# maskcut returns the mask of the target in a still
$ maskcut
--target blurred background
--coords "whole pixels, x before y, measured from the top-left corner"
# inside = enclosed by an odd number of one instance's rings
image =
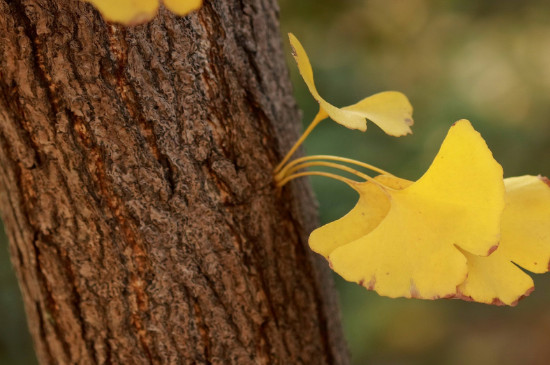
[[[307,154],[331,154],[358,159],[376,165],[401,177],[416,180],[429,166],[451,124],[461,118],[469,119],[486,140],[496,159],[504,166],[505,176],[529,174],[550,175],[550,1],[486,0],[280,0],[282,32],[288,51],[287,32],[294,32],[308,52],[314,68],[316,82],[321,95],[337,106],[349,105],[366,96],[384,90],[400,90],[409,97],[414,108],[414,135],[398,138],[386,136],[371,122],[367,133],[348,130],[334,123],[323,122],[306,141]],[[428,301],[384,298],[337,277],[345,333],[354,364],[550,364],[550,274],[535,276],[536,291],[514,308],[496,307],[453,300]],[[3,231],[0,235],[0,364],[35,364],[18,289],[9,263],[7,242]],[[322,178],[311,178],[318,199],[322,224],[344,216],[354,205],[358,196],[343,184]],[[288,61],[298,102],[303,112],[305,126],[314,117],[317,108],[289,56]]]
[[[329,121],[321,123],[305,143],[307,154],[330,154],[354,158],[372,164],[404,178],[415,180],[427,169],[452,123],[461,118],[469,119],[486,140],[495,157],[503,166],[505,176],[532,174],[550,175],[550,1],[475,0],[280,0],[282,32],[288,50],[287,32],[292,32],[300,39],[311,60],[319,93],[327,100],[338,106],[350,105],[364,97],[385,90],[400,90],[408,96],[414,108],[413,135],[397,138],[387,136],[370,122],[366,133],[349,130]],[[339,290],[344,329],[354,364],[451,364],[514,364],[550,364],[550,274],[534,275],[536,290],[514,308],[498,307],[452,300],[428,301],[384,298],[335,276]],[[342,183],[314,176],[312,182],[320,204],[321,223],[326,223],[345,215],[356,204],[357,194]],[[318,106],[309,93],[292,58],[288,57],[296,98],[303,112],[304,127],[314,118]]]

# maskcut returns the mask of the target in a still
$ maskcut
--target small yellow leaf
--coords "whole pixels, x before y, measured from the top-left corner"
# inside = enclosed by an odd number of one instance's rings
[[[151,20],[156,15],[159,5],[158,0],[85,0],[92,4],[100,11],[102,15],[107,21],[119,23],[127,25],[136,25]]]
[[[514,305],[523,297],[528,295],[534,288],[533,280],[513,263],[535,273],[543,273],[548,271],[550,258],[550,188],[544,178],[533,176],[523,176],[505,179],[506,193],[506,204],[502,217],[502,235],[499,247],[494,253],[487,257],[480,257],[465,252],[468,259],[469,273],[467,280],[457,288],[465,298],[484,303]]]
[[[181,16],[186,15],[192,11],[199,9],[202,5],[202,0],[164,0],[164,5],[171,11],[176,14]]]
[[[379,93],[366,98],[353,105],[342,108],[337,108],[323,99],[318,92],[314,82],[313,71],[308,57],[302,45],[293,34],[288,34],[293,51],[293,55],[298,66],[300,72],[310,92],[314,98],[319,104],[321,109],[332,119],[338,123],[350,129],[357,129],[363,131],[367,129],[366,118],[379,126],[383,131],[390,135],[396,136],[400,136],[412,133],[410,127],[413,123],[412,116],[412,107],[406,96],[399,92],[391,91]]]
[[[456,287],[465,280],[468,268],[466,258],[458,248],[486,256],[497,246],[500,235],[500,219],[504,204],[504,187],[501,167],[495,160],[481,136],[473,129],[468,121],[463,120],[458,122],[451,128],[434,161],[424,176],[416,182],[401,190],[384,189],[389,196],[390,208],[384,219],[370,232],[352,242],[338,246],[333,243],[322,246],[329,253],[329,260],[334,270],[347,280],[356,282],[376,291],[381,295],[392,297],[411,297],[432,299],[456,296]]]

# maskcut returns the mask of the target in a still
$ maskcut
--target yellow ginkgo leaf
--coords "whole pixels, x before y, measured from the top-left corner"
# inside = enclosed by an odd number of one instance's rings
[[[333,222],[327,224],[313,231],[309,238],[309,245],[312,250],[320,254],[326,258],[337,248],[360,238],[371,232],[386,216],[390,208],[390,201],[387,194],[375,184],[369,181],[362,183],[355,184],[355,188],[359,193],[359,200],[353,209],[343,217]],[[403,189],[411,184],[411,181],[388,175],[379,175],[375,179],[386,186],[393,189]]]
[[[456,123],[450,130],[430,168],[418,181],[401,190],[383,187],[384,192],[389,195],[390,207],[384,219],[370,232],[352,242],[336,247],[327,247],[333,250],[328,257],[333,269],[348,281],[354,281],[376,291],[381,295],[392,297],[411,297],[432,299],[456,296],[456,287],[466,279],[468,269],[466,258],[459,248],[478,255],[488,255],[497,247],[500,236],[500,219],[504,204],[504,187],[501,167],[494,159],[485,142],[466,119]]]
[[[169,10],[178,15],[182,16],[200,8],[202,5],[202,0],[164,0],[164,4]]]
[[[293,54],[301,74],[310,92],[316,101],[319,103],[321,110],[320,114],[323,119],[328,116],[339,124],[351,129],[357,129],[363,131],[367,129],[366,118],[377,124],[385,133],[395,136],[400,136],[412,133],[410,127],[413,123],[412,116],[412,107],[406,96],[399,92],[391,91],[379,93],[366,98],[353,105],[342,108],[337,108],[323,99],[318,92],[314,83],[313,72],[309,59],[304,49],[298,40],[293,34],[289,34],[290,42],[293,50]]]
[[[550,259],[550,189],[545,178],[533,176],[523,176],[505,179],[506,195],[506,204],[502,217],[501,241],[498,249],[488,257],[481,257],[465,253],[468,260],[469,274],[465,282],[458,287],[458,291],[464,298],[484,303],[514,305],[523,297],[528,295],[534,288],[533,280],[519,268],[515,264],[535,273],[543,273],[548,271]]]
[[[465,282],[458,286],[457,298],[490,304],[515,306],[520,299],[530,294],[534,288],[533,280],[513,263],[535,273],[543,273],[549,271],[550,255],[550,231],[548,222],[550,215],[550,187],[547,179],[539,176],[523,176],[504,179],[506,194],[506,204],[502,215],[501,242],[497,250],[487,257],[473,255],[463,250],[468,262],[468,276]],[[310,246],[312,250],[328,258],[332,251],[369,233],[385,218],[390,206],[389,197],[372,182],[357,184],[356,189],[361,192],[359,201],[351,211],[339,220],[327,224],[312,232],[310,239]],[[379,175],[375,179],[391,189],[404,189],[413,182],[392,176]]]
[[[127,25],[137,25],[148,21],[155,17],[159,7],[159,0],[83,0],[90,3],[96,7],[107,21],[119,23]],[[185,15],[194,10],[200,8],[202,4],[202,0],[165,0],[164,3],[167,8],[178,15]]]

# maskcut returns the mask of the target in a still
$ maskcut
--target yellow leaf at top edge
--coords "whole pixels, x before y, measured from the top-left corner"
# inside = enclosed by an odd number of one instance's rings
[[[363,131],[367,129],[366,119],[370,120],[381,128],[386,133],[393,136],[400,136],[412,133],[410,127],[413,123],[412,114],[412,107],[406,96],[399,92],[391,91],[379,93],[366,98],[355,104],[344,108],[337,108],[323,99],[318,92],[314,82],[313,71],[308,57],[303,47],[296,37],[290,33],[289,37],[293,52],[293,56],[298,66],[300,73],[310,92],[314,98],[319,104],[321,109],[325,111],[329,117],[338,123],[350,129],[357,129]]]
[[[463,120],[458,122],[451,128],[430,168],[419,180],[403,190],[385,189],[390,198],[390,208],[384,219],[369,233],[352,242],[336,248],[329,256],[333,270],[349,281],[357,282],[385,296],[434,299],[455,296],[457,286],[466,280],[467,270],[466,256],[456,247],[483,255],[488,255],[498,243],[500,235],[500,219],[504,204],[504,187],[501,167],[494,159],[485,142],[468,121]]]
[[[550,189],[545,178],[534,176],[523,176],[505,179],[506,193],[506,204],[502,217],[502,232],[500,246],[494,253],[487,257],[481,257],[466,253],[469,269],[469,275],[465,282],[458,287],[458,291],[467,299],[490,304],[498,304],[515,305],[521,298],[530,294],[534,287],[532,278],[515,265],[516,264],[534,273],[543,273],[548,271],[550,259]]]
[[[101,13],[105,20],[112,22],[115,22],[127,25],[136,25],[151,20],[156,15],[159,5],[158,0],[84,0],[95,6]]]
[[[166,8],[178,15],[182,16],[186,15],[191,12],[198,9],[202,6],[202,0],[164,0],[164,4]]]

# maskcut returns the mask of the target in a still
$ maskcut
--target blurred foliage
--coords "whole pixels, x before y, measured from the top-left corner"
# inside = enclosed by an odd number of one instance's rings
[[[451,124],[461,118],[470,119],[487,141],[497,160],[504,166],[505,176],[536,174],[550,175],[550,56],[550,1],[486,0],[280,0],[282,31],[295,33],[304,45],[312,61],[319,90],[327,100],[339,106],[348,105],[370,94],[385,90],[398,90],[408,95],[415,109],[414,135],[400,138],[387,137],[370,122],[368,132],[351,131],[332,123],[322,123],[305,144],[308,154],[334,154],[370,162],[403,178],[416,179],[426,170]],[[427,301],[383,298],[338,278],[344,327],[354,364],[547,364],[550,357],[550,305],[550,275],[536,275],[536,291],[514,308],[495,307],[452,300]],[[22,305],[7,258],[7,243],[3,235],[0,239],[0,364],[35,364],[23,316]],[[336,219],[353,207],[357,197],[343,184],[321,178],[312,178],[321,207],[321,219],[323,223]],[[305,88],[293,62],[289,57],[296,97],[303,112],[305,124],[314,117],[317,106]]]
[[[0,224],[0,365],[26,365],[35,364],[36,361],[26,323],[22,300],[9,259],[7,238]]]
[[[503,165],[505,176],[532,174],[550,175],[550,24],[548,18],[550,3],[546,1],[400,0],[280,0],[282,33],[292,32],[300,39],[311,59],[319,92],[329,101],[338,106],[349,105],[366,96],[383,90],[397,90],[406,93],[415,109],[413,135],[399,138],[385,136],[374,124],[369,123],[367,132],[350,131],[333,123],[321,123],[306,142],[307,154],[331,154],[358,159],[373,164],[404,178],[417,179],[428,167],[452,123],[461,118],[469,119],[486,140],[496,159]],[[550,357],[550,305],[550,275],[535,275],[536,291],[514,308],[495,307],[452,300],[428,301],[384,298],[337,277],[345,333],[354,364],[547,364]],[[312,180],[320,205],[321,222],[326,223],[342,216],[354,206],[358,196],[344,184],[315,176]],[[296,97],[304,115],[304,127],[313,117],[318,109],[300,77],[293,60],[288,56]]]

